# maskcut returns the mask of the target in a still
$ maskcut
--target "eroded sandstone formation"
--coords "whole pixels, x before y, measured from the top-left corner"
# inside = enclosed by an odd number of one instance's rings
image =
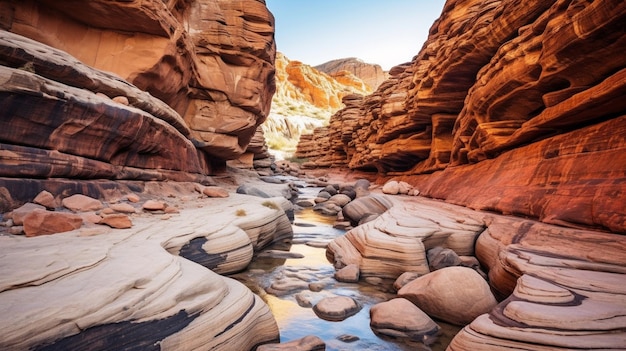
[[[533,217],[548,223],[590,227],[622,233],[626,233],[626,215],[624,203],[626,164],[626,106],[624,98],[626,59],[623,53],[626,46],[626,35],[623,24],[626,19],[626,5],[620,2],[563,0],[535,1],[452,0],[447,2],[441,16],[431,28],[428,40],[410,65],[398,66],[391,70],[391,78],[360,103],[347,107],[332,117],[327,134],[341,128],[344,135],[340,147],[334,145],[336,138],[303,138],[297,155],[309,157],[312,167],[347,164],[353,169],[374,170],[387,179],[393,176],[417,186],[422,194],[475,208]],[[344,159],[330,164],[327,159]],[[350,122],[357,116],[358,122]]]
[[[0,176],[11,177],[106,179],[164,179],[201,181],[227,160],[237,158],[245,153],[260,124],[266,119],[275,89],[274,78],[275,43],[273,38],[274,20],[262,1],[234,1],[211,0],[194,2],[129,1],[123,2],[83,1],[0,1],[1,20],[2,106],[3,114],[0,138],[4,152]]]
[[[83,228],[53,235],[30,237],[1,235],[2,253],[0,257],[0,304],[2,333],[0,348],[8,350],[35,349],[47,350],[70,349],[144,349],[159,344],[159,349],[182,350],[252,350],[259,344],[279,341],[278,326],[266,303],[241,283],[216,273],[231,273],[244,269],[252,259],[253,252],[265,244],[292,235],[291,226],[283,208],[291,204],[282,197],[265,199],[232,193],[228,198],[204,199],[204,207],[188,206],[166,220],[149,213],[133,215],[133,227],[128,229],[113,229],[103,226]]]

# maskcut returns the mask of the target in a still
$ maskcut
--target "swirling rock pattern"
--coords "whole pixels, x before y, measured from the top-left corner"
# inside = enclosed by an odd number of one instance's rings
[[[341,132],[352,136],[342,139],[342,147],[336,147],[337,138],[303,138],[299,147],[316,167],[345,164],[354,169],[375,170],[385,178],[403,175],[404,180],[418,187],[422,194],[475,208],[529,216],[549,223],[598,227],[621,233],[626,232],[626,214],[621,199],[626,192],[624,138],[626,106],[623,97],[626,63],[624,59],[626,4],[609,0],[593,1],[563,0],[540,1],[532,0],[448,0],[440,17],[431,28],[429,38],[411,64],[399,66],[391,70],[391,78],[359,104],[348,106],[331,117],[331,127],[323,136],[337,129],[343,116],[357,115],[359,122]],[[344,161],[320,162],[336,158]]]
[[[249,350],[262,343],[278,341],[278,328],[272,315],[263,301],[242,284],[217,274],[242,270],[250,261],[254,250],[264,243],[287,236],[285,222],[289,223],[283,209],[288,202],[280,198],[263,199],[235,194],[226,199],[204,199],[207,203],[204,208],[183,209],[180,214],[164,221],[141,217],[134,218],[133,228],[114,230],[102,227],[96,230],[87,228],[49,236],[30,238],[2,236],[0,254],[0,302],[2,335],[0,347],[4,349],[84,349],[97,345],[114,348],[150,347],[158,343],[163,350],[199,349],[216,350],[230,349]],[[275,205],[269,206],[263,201],[272,201]]]
[[[413,199],[412,201],[392,202],[393,207],[375,219],[352,229],[342,236],[330,242],[326,252],[327,257],[338,269],[351,264],[359,265],[361,278],[376,277],[394,280],[404,272],[414,272],[425,274],[430,272],[426,255],[428,249],[438,246],[448,247],[461,255],[473,255],[475,238],[485,228],[481,220],[472,218],[461,211],[445,205],[435,209],[430,204],[419,199]]]
[[[515,350],[532,348],[533,350],[600,349],[606,350],[621,349],[626,345],[626,298],[626,291],[623,283],[626,276],[624,265],[626,261],[626,239],[611,234],[569,229],[523,220],[514,220],[498,217],[492,221],[477,241],[476,254],[482,263],[489,267],[490,282],[495,291],[508,297],[489,313],[479,317],[466,327],[454,338],[449,347],[449,351],[470,349],[491,350]]]

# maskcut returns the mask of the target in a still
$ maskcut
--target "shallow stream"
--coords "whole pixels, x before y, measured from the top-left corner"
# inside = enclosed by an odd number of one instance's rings
[[[293,226],[294,236],[291,243],[271,247],[260,253],[247,270],[232,276],[245,284],[253,291],[261,296],[270,308],[278,324],[281,342],[287,342],[309,335],[314,335],[325,341],[327,351],[352,350],[385,350],[394,351],[417,350],[443,350],[460,328],[437,321],[442,330],[438,337],[425,341],[395,340],[374,334],[370,327],[370,308],[376,304],[397,297],[390,287],[378,286],[362,282],[357,284],[337,282],[334,278],[335,269],[325,256],[325,244],[336,237],[345,234],[343,230],[333,228],[334,217],[324,216],[309,208],[296,212]],[[358,313],[342,321],[329,321],[319,318],[306,302],[310,302],[314,305],[320,298],[333,295],[348,296],[354,298],[363,307]],[[272,284],[283,279],[290,281],[293,288],[277,294],[266,292]],[[316,283],[324,287],[318,293],[309,290],[307,283]],[[305,193],[317,193],[321,188],[306,188]]]

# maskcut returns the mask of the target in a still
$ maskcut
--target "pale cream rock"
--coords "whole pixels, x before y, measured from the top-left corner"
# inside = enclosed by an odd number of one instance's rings
[[[231,279],[220,276],[199,264],[178,256],[181,248],[195,238],[205,237],[208,242],[202,247],[210,254],[224,255],[225,261],[214,269],[223,272],[234,272],[246,267],[253,256],[251,237],[246,234],[246,229],[265,242],[287,235],[283,223],[289,223],[280,198],[270,199],[279,206],[272,208],[262,205],[263,199],[237,194],[221,201],[218,207],[184,209],[181,216],[172,217],[169,221],[155,221],[150,217],[136,217],[132,228],[105,231],[82,228],[71,232],[33,238],[0,236],[0,327],[4,333],[0,343],[1,349],[27,349],[79,333],[87,328],[126,321],[145,322],[171,317],[183,311],[196,317],[177,332],[159,340],[162,349],[189,349],[220,350],[248,350],[259,344],[279,340],[278,327],[267,305],[242,284]],[[244,218],[233,216],[232,207],[244,208],[248,215]]]

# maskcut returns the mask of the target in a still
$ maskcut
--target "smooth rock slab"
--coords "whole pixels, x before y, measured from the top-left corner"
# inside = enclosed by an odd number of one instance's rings
[[[313,308],[314,311],[317,316],[323,319],[331,321],[341,321],[359,312],[362,307],[357,301],[350,297],[344,296],[336,296],[332,297],[326,297],[319,301]]]
[[[407,338],[414,341],[423,340],[427,336],[431,336],[437,334],[440,328],[429,316],[411,302],[403,298],[397,298],[374,305],[370,310],[370,326],[375,333],[398,338]]]

